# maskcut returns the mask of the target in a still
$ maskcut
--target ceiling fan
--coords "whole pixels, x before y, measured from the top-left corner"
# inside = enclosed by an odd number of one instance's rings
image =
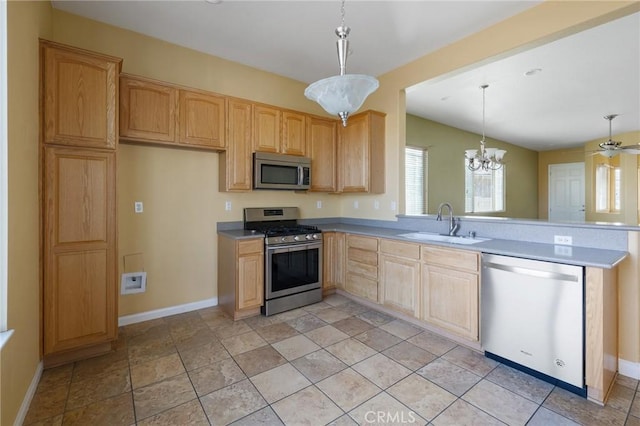
[[[620,153],[635,154],[640,154],[640,144],[631,145],[625,146],[621,146],[622,142],[618,141],[613,141],[612,138],[611,123],[614,118],[618,116],[618,114],[612,114],[603,117],[609,121],[609,139],[606,141],[599,144],[600,149],[597,153],[610,159]]]

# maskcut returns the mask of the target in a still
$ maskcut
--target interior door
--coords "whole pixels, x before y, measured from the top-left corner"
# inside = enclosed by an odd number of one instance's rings
[[[549,165],[549,208],[548,215],[549,221],[575,221],[580,222],[585,220],[585,169],[584,162],[574,163],[555,164]]]

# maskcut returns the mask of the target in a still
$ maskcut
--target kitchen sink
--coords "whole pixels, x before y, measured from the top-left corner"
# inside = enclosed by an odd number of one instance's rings
[[[487,238],[472,237],[462,236],[454,236],[438,234],[426,232],[414,232],[410,233],[400,234],[397,236],[420,241],[430,241],[443,242],[455,244],[459,244],[470,245],[490,240]]]

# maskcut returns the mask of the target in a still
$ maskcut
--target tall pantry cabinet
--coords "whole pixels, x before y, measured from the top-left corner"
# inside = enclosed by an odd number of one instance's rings
[[[118,80],[122,59],[97,54],[46,41],[41,41],[41,190],[43,270],[42,306],[44,366],[48,367],[109,351],[117,336],[117,270],[116,151],[118,139]]]

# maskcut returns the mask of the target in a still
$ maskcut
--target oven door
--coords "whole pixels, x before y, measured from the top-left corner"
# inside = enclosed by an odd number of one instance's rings
[[[271,247],[267,246],[265,264],[265,291],[266,299],[272,299],[313,289],[321,288],[322,278],[322,241]]]

